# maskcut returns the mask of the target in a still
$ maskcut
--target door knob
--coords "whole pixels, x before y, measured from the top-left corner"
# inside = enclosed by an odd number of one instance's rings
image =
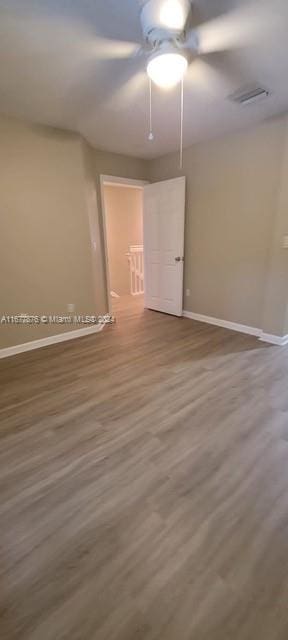
[[[177,256],[176,258],[175,256],[175,261],[178,262],[182,261],[183,263],[184,261],[184,257]]]

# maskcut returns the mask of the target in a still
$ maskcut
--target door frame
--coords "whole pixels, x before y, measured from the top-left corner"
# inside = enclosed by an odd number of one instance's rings
[[[101,206],[102,214],[103,232],[105,267],[105,284],[109,315],[112,313],[112,308],[110,292],[110,275],[109,270],[108,249],[107,226],[107,218],[105,206],[105,199],[104,186],[111,185],[122,187],[137,188],[137,189],[142,188],[142,194],[143,192],[143,187],[149,183],[149,181],[132,179],[109,175],[101,174],[100,177],[100,184]]]

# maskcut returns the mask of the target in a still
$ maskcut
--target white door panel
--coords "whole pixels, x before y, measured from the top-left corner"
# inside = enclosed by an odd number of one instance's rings
[[[144,208],[143,212],[144,244],[145,297],[145,306],[148,308],[180,316],[182,312],[183,292],[183,266],[184,242],[185,193],[185,177],[174,179],[144,186]]]

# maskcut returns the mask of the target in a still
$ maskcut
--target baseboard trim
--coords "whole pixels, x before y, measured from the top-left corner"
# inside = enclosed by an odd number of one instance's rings
[[[228,321],[183,310],[183,316],[190,319],[209,324],[237,332],[246,334],[257,337],[260,341],[269,343],[275,345],[280,346],[284,346],[288,344],[288,335],[283,336],[283,337],[271,334],[264,333],[263,331],[257,328]]]
[[[267,334],[263,332],[262,332],[259,338],[260,341],[265,342],[279,346],[284,346],[288,344],[288,335],[283,336],[279,336],[271,334]]]
[[[99,325],[94,325],[91,327],[87,327],[80,329],[65,332],[44,338],[17,345],[1,349],[0,350],[0,359],[8,357],[36,349],[66,341],[75,339],[99,332],[104,328],[104,323]]]
[[[190,319],[228,329],[234,331],[258,337],[262,334],[261,330],[257,328],[220,319],[188,311],[183,311],[183,316]]]

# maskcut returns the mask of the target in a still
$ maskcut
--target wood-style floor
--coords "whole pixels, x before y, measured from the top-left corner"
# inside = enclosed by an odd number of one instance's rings
[[[184,319],[175,318],[145,310],[137,302],[117,314],[117,323],[98,334],[1,361],[0,542],[0,640],[288,640],[288,349],[261,344],[256,339]]]

